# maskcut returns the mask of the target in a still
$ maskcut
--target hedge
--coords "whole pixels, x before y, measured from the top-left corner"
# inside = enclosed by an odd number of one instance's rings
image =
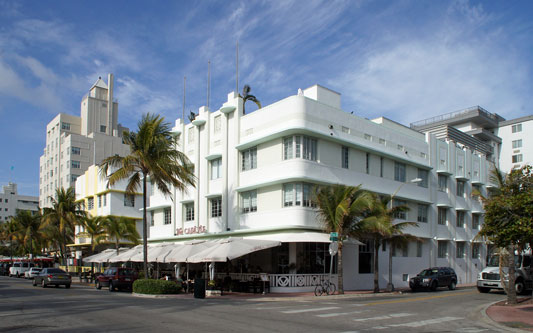
[[[133,284],[133,292],[143,294],[177,294],[181,292],[182,288],[181,283],[177,282],[164,280],[144,279],[137,279]]]

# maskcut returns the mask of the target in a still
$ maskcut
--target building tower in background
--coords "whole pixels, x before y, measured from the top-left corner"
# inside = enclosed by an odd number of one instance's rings
[[[22,210],[30,211],[33,214],[37,214],[39,210],[38,202],[38,198],[34,196],[19,195],[17,189],[17,184],[10,182],[9,181],[8,185],[3,186],[3,192],[4,193],[0,192],[0,223],[4,223],[16,214],[17,211]]]

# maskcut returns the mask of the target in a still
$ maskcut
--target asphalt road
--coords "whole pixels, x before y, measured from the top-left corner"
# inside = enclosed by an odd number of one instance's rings
[[[487,304],[506,298],[502,293],[479,294],[475,288],[459,288],[455,291],[419,292],[415,293],[368,295],[343,297],[331,296],[277,299],[273,298],[231,299],[222,297],[204,299],[184,298],[152,298],[138,297],[126,292],[111,292],[74,284],[71,289],[33,287],[30,280],[0,277],[0,332],[207,332],[441,332],[502,332],[505,328],[493,326],[480,312]]]

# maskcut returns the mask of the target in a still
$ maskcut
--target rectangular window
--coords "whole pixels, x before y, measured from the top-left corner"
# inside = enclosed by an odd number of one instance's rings
[[[164,211],[164,224],[167,225],[171,224],[171,209],[169,208],[165,208]],[[194,204],[192,204],[192,217],[193,215],[192,219],[194,219]]]
[[[106,133],[106,126],[104,125],[100,125],[100,132],[105,133]]]
[[[341,160],[341,164],[342,168],[348,169],[349,167],[349,148],[344,146],[342,146]]]
[[[124,206],[127,207],[134,207],[135,201],[135,195],[131,194],[124,193]]]
[[[211,217],[218,217],[222,216],[222,198],[220,197],[216,198],[214,198],[210,200],[211,208]]]
[[[80,169],[81,165],[80,161],[76,161],[72,160],[71,163],[71,168],[78,169]]]
[[[368,153],[366,153],[366,173],[369,174],[370,172],[370,154]]]
[[[472,243],[472,259],[479,259],[480,257],[480,244],[478,243]]]
[[[480,221],[480,215],[478,214],[472,214],[472,229],[476,230],[479,229]]]
[[[372,137],[370,134],[366,134],[365,132],[364,137],[364,139],[370,141]]]
[[[315,203],[311,199],[311,191],[313,185],[305,183],[291,183],[283,185],[283,206],[286,207],[294,206],[315,207]]]
[[[438,258],[446,258],[447,256],[448,251],[447,246],[447,241],[438,241]]]
[[[420,169],[418,169],[417,179],[418,178],[423,180],[419,182],[418,185],[420,187],[428,188],[428,170]]]
[[[188,143],[194,143],[194,136],[195,138],[194,131],[194,127],[190,127],[188,130]]]
[[[417,221],[420,222],[427,223],[428,221],[428,205],[422,204],[418,204],[418,212]]]
[[[241,152],[242,160],[242,171],[245,171],[258,168],[257,167],[257,147],[253,147],[248,149]]]
[[[446,225],[447,221],[447,209],[443,207],[438,207],[438,224],[441,225]]]
[[[155,222],[154,217],[154,211],[150,211],[150,226],[154,226]]]
[[[295,136],[285,137],[283,140],[283,159],[285,160],[295,158],[301,158],[309,160],[316,161],[317,159],[317,140],[307,136],[303,136],[297,135]]]
[[[219,158],[215,159],[210,162],[211,166],[211,178],[212,180],[221,178],[222,176],[222,169],[221,171],[222,165],[222,158]]]
[[[394,213],[394,217],[397,219],[401,219],[404,220],[407,218],[406,213],[406,211],[398,211]],[[407,206],[407,202],[403,200],[399,200],[395,199],[393,201],[393,205],[394,207],[403,206]]]
[[[72,155],[80,155],[81,153],[81,151],[79,147],[71,147],[71,151]]]
[[[438,190],[442,192],[446,192],[447,190],[447,177],[448,176],[439,174],[438,177]]]
[[[242,213],[246,213],[253,212],[257,211],[257,193],[256,189],[251,191],[243,192],[241,195],[241,201]]]
[[[70,123],[62,122],[61,125],[62,130],[66,130],[70,131],[71,127]]]
[[[518,139],[520,140],[513,140],[512,143],[512,148],[514,149],[521,148],[522,146],[522,139]]]
[[[514,133],[521,132],[522,130],[522,124],[514,124],[516,125],[512,125],[512,133]]]
[[[103,205],[104,207],[107,206],[107,193],[103,195]]]
[[[386,140],[382,138],[379,138],[379,144],[385,145],[386,144]]]
[[[214,117],[214,129],[213,127],[214,134],[216,134],[220,133],[221,129],[221,115],[218,115]]]
[[[417,257],[422,257],[423,244],[422,241],[417,241]]]
[[[94,197],[89,197],[88,200],[88,206],[87,204],[88,210],[92,210],[94,207]]]
[[[512,155],[512,163],[519,163],[523,161],[523,156],[522,154],[518,154],[516,155]]]
[[[291,136],[292,137],[287,137],[283,139],[284,153],[284,160],[291,159],[293,158],[293,137]]]
[[[380,177],[383,177],[384,163],[384,158],[382,157],[380,157]]]
[[[456,216],[457,220],[456,221],[456,225],[457,227],[464,228],[465,222],[465,212],[461,210],[457,210],[459,211],[456,211]]]
[[[457,183],[456,194],[458,197],[464,197],[465,191],[465,182],[463,181],[459,181],[458,179]]]
[[[102,207],[102,195],[98,195],[98,206],[99,208]]]
[[[373,273],[373,240],[367,240],[363,239],[359,240],[365,245],[359,245],[359,274],[366,274]]]
[[[456,245],[456,258],[464,258],[465,256],[465,242],[457,242]]]
[[[395,162],[395,169],[394,179],[395,181],[404,182],[406,181],[406,165],[403,163]]]
[[[316,161],[317,159],[317,140],[306,136],[302,136],[302,158],[307,160]]]

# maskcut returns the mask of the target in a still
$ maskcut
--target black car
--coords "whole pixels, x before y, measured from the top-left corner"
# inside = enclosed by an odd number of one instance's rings
[[[457,283],[457,276],[455,272],[452,268],[446,267],[432,267],[434,268],[429,268],[422,271],[417,276],[410,279],[409,284],[410,288],[414,291],[418,289],[425,288],[435,291],[439,287],[447,287],[451,290],[455,290]]]
[[[57,287],[60,285],[65,285],[66,288],[70,288],[71,284],[71,276],[66,272],[61,269],[57,268],[43,268],[39,274],[34,277],[33,282],[33,286],[41,285],[44,288],[50,285],[54,285]]]

